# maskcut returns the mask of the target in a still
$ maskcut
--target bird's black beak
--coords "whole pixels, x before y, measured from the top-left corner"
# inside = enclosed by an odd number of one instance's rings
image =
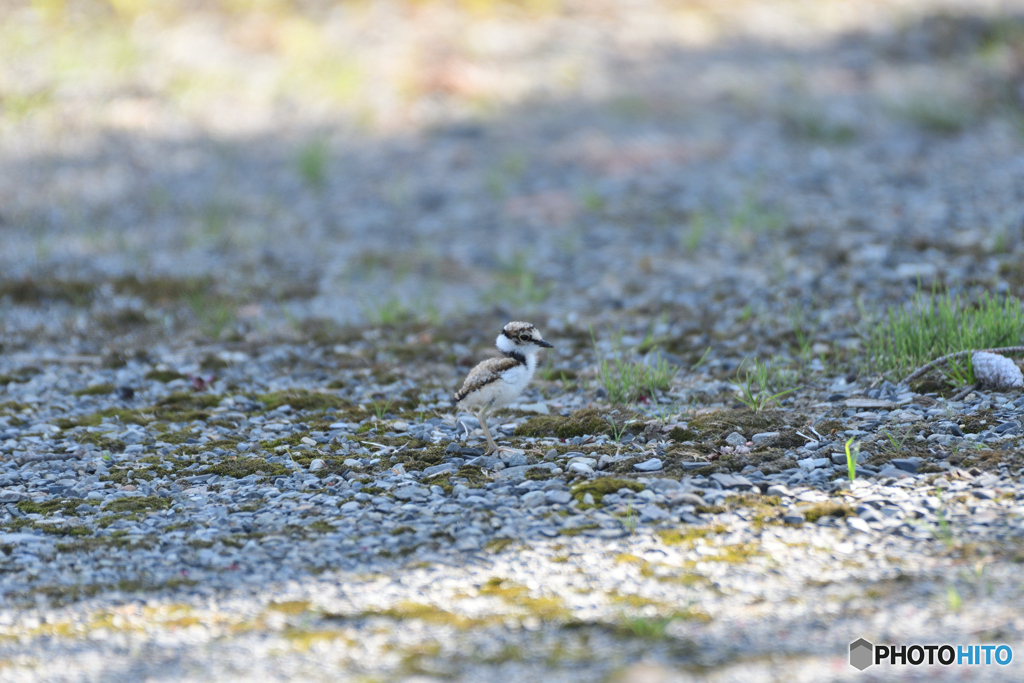
[[[536,339],[532,341],[537,345],[544,348],[553,348],[553,345],[544,340],[540,339]]]

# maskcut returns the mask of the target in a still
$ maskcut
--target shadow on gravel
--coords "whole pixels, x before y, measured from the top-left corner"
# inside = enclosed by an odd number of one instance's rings
[[[593,254],[639,243],[685,260],[710,247],[697,226],[746,205],[745,221],[802,236],[802,257],[833,261],[830,228],[789,223],[783,211],[790,196],[815,196],[826,206],[835,202],[826,179],[809,173],[781,173],[775,155],[798,158],[821,147],[842,158],[863,150],[883,156],[893,135],[913,146],[955,144],[952,138],[994,116],[1019,116],[1024,63],[1019,41],[1024,25],[1020,18],[937,15],[882,34],[840,36],[813,48],[793,49],[745,41],[701,50],[663,49],[600,64],[611,84],[606,97],[556,97],[501,109],[497,114],[409,134],[372,136],[345,125],[310,128],[296,122],[258,136],[218,137],[100,129],[79,131],[88,142],[76,153],[26,152],[0,160],[0,220],[6,235],[4,291],[19,303],[18,283],[38,282],[35,299],[82,297],[46,289],[53,276],[76,283],[139,277],[209,278],[238,301],[303,302],[299,315],[347,321],[450,313],[482,305],[513,308],[541,303],[586,268]],[[983,73],[960,98],[936,103],[919,97],[896,106],[877,96],[873,83],[890,73],[923,65],[955,71],[977,57],[998,51],[1004,67]],[[929,177],[899,186],[909,204],[926,193]],[[766,236],[754,228],[745,249],[753,257]],[[644,264],[621,262],[619,276]],[[879,130],[877,116],[890,118]]]

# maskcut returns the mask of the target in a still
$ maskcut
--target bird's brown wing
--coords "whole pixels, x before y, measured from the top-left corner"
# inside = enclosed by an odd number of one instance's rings
[[[516,358],[502,357],[487,360],[480,363],[471,370],[460,389],[454,394],[453,404],[457,404],[473,392],[490,383],[498,380],[504,372],[520,364]]]

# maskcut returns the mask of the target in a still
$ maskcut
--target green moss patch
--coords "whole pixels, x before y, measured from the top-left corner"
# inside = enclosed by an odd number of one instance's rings
[[[16,507],[23,513],[28,514],[40,514],[45,516],[60,512],[64,516],[77,515],[76,508],[83,504],[87,504],[91,505],[96,504],[79,498],[64,498],[62,499],[53,499],[42,502],[24,501],[19,502]]]
[[[478,621],[440,608],[432,605],[410,601],[402,601],[387,609],[374,612],[366,612],[359,616],[366,617],[377,617],[382,616],[398,620],[417,619],[431,624],[446,625],[461,629],[468,629],[482,624]]]
[[[588,435],[614,435],[616,430],[637,433],[643,429],[643,424],[627,425],[637,417],[636,413],[619,409],[613,410],[600,409],[591,407],[583,409],[569,416],[558,416],[552,415],[532,417],[516,428],[514,435],[528,437],[556,437],[562,439]]]
[[[294,389],[286,391],[282,391],[259,395],[258,400],[265,405],[267,410],[273,410],[287,404],[294,409],[303,411],[314,410],[324,410],[328,408],[342,409],[352,407],[350,402],[333,394],[307,391],[303,389]]]
[[[557,597],[537,597],[531,596],[528,588],[505,579],[495,577],[488,580],[479,590],[479,594],[496,597],[511,605],[516,606],[524,610],[529,614],[544,621],[567,620],[570,614],[562,600]]]
[[[970,451],[953,454],[948,457],[949,462],[963,468],[977,467],[979,469],[989,471],[998,471],[1001,466],[1007,466],[1012,471],[1018,468],[1024,467],[1024,453],[1020,449],[1006,448]],[[918,468],[918,472],[926,471],[924,466]],[[930,465],[927,461],[924,465]]]
[[[232,457],[203,469],[202,474],[214,474],[225,477],[240,478],[255,474],[266,476],[290,475],[290,470],[281,464],[271,463],[262,458],[256,457],[239,458]]]
[[[855,516],[856,512],[850,504],[834,501],[826,501],[826,502],[815,504],[801,510],[808,522],[816,522],[822,517],[826,516],[839,518]]]
[[[61,418],[55,422],[63,429],[68,429],[78,426],[98,426],[106,419],[113,418],[122,423],[129,424],[147,425],[155,418],[143,410],[135,410],[119,408],[107,408],[94,413],[75,418]]]
[[[88,387],[74,391],[73,395],[77,396],[92,395],[106,395],[114,392],[115,388],[113,384],[107,383],[89,385]]]
[[[619,489],[626,488],[638,493],[644,489],[644,485],[634,480],[602,477],[574,486],[571,490],[574,499],[581,502],[587,493],[591,494],[596,504],[600,504],[606,494],[616,493]]]
[[[729,471],[738,472],[748,465],[753,465],[766,474],[777,473],[797,466],[796,461],[790,457],[786,457],[784,450],[775,448],[743,455],[737,454],[724,454],[713,463],[714,468],[706,471],[710,472],[721,471]],[[694,474],[703,473],[700,469]]]
[[[489,551],[495,554],[501,553],[505,549],[513,543],[512,539],[504,537],[498,537],[490,540],[485,544],[484,548]]]
[[[95,292],[96,284],[90,282],[54,279],[39,279],[28,277],[15,280],[0,281],[0,299],[9,297],[13,303],[25,305],[33,305],[48,301],[62,301],[77,306],[85,306],[91,302]]]
[[[117,453],[123,452],[127,445],[121,440],[109,438],[96,433],[86,433],[76,438],[81,443],[90,443],[96,446],[102,450],[106,450]]]
[[[300,601],[296,600],[292,601],[272,602],[267,606],[267,610],[287,614],[293,616],[297,616],[313,610],[311,604],[307,601]]]
[[[31,380],[34,376],[40,374],[41,370],[33,366],[28,367],[23,367],[10,374],[0,374],[0,386],[12,383],[26,383]]]
[[[190,392],[177,392],[159,401],[157,405],[148,409],[156,418],[168,422],[180,422],[205,421],[211,416],[208,409],[218,405],[223,396],[219,395]]]
[[[998,424],[998,420],[993,417],[991,409],[990,410],[980,411],[964,417],[960,425],[960,429],[966,434],[975,434],[980,433]]]
[[[410,448],[398,454],[399,460],[407,471],[419,471],[442,463],[446,455],[444,447],[427,443],[416,439],[407,442]]]
[[[690,526],[668,529],[660,529],[655,532],[666,545],[671,545],[692,544],[694,540],[707,537],[708,535],[722,533],[727,529],[721,525],[717,525],[713,527],[698,527]]]
[[[669,438],[677,442],[693,441],[699,438],[698,433],[694,430],[675,427],[668,434]]]
[[[51,525],[37,525],[37,528],[41,529],[44,533],[52,535],[62,535],[79,537],[92,535],[92,529],[83,525],[75,525],[63,527],[59,527]]]
[[[196,409],[209,408],[217,406],[223,397],[219,395],[191,392],[176,392],[160,400],[157,404],[159,408],[174,408],[179,410],[186,409]]]
[[[187,377],[181,373],[170,370],[152,370],[143,377],[147,380],[151,380],[166,383],[180,379],[187,379]]]
[[[147,456],[129,464],[118,465],[112,468],[108,474],[100,477],[100,481],[110,481],[122,485],[128,483],[128,472],[133,472],[132,479],[150,481],[158,477],[174,476],[187,465],[172,461],[164,460],[158,456]]]
[[[735,431],[749,438],[755,433],[774,431],[780,431],[783,425],[800,418],[792,413],[784,413],[777,411],[764,411],[759,413],[746,409],[740,410],[719,410],[698,414],[689,420],[687,432],[679,435],[687,437],[682,440],[699,440],[719,446],[724,445],[726,436]]]
[[[172,445],[184,445],[189,438],[194,438],[197,436],[189,430],[184,429],[182,430],[162,433],[158,438],[159,440]]]
[[[56,550],[63,553],[91,552],[99,550],[104,550],[111,547],[116,548],[150,549],[156,545],[154,539],[150,537],[136,538],[129,538],[122,534],[118,535],[113,534],[109,536],[84,536],[70,542],[56,544]]]
[[[910,383],[910,388],[914,393],[921,394],[934,394],[947,399],[956,393],[957,388],[950,383],[938,378],[928,377]]]
[[[169,498],[163,498],[156,496],[147,496],[145,497],[131,497],[119,498],[111,501],[104,506],[104,511],[115,512],[133,512],[150,511],[166,509],[171,506],[173,501]]]

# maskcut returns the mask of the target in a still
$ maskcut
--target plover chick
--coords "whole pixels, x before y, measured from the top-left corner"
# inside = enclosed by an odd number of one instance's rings
[[[471,370],[460,389],[455,394],[452,401],[454,406],[478,410],[477,417],[486,437],[490,454],[498,449],[489,432],[485,416],[489,409],[504,407],[520,396],[533,376],[537,363],[537,355],[540,348],[552,348],[551,344],[543,340],[540,333],[532,324],[524,322],[508,322],[496,339],[496,345],[503,355],[480,363]]]

